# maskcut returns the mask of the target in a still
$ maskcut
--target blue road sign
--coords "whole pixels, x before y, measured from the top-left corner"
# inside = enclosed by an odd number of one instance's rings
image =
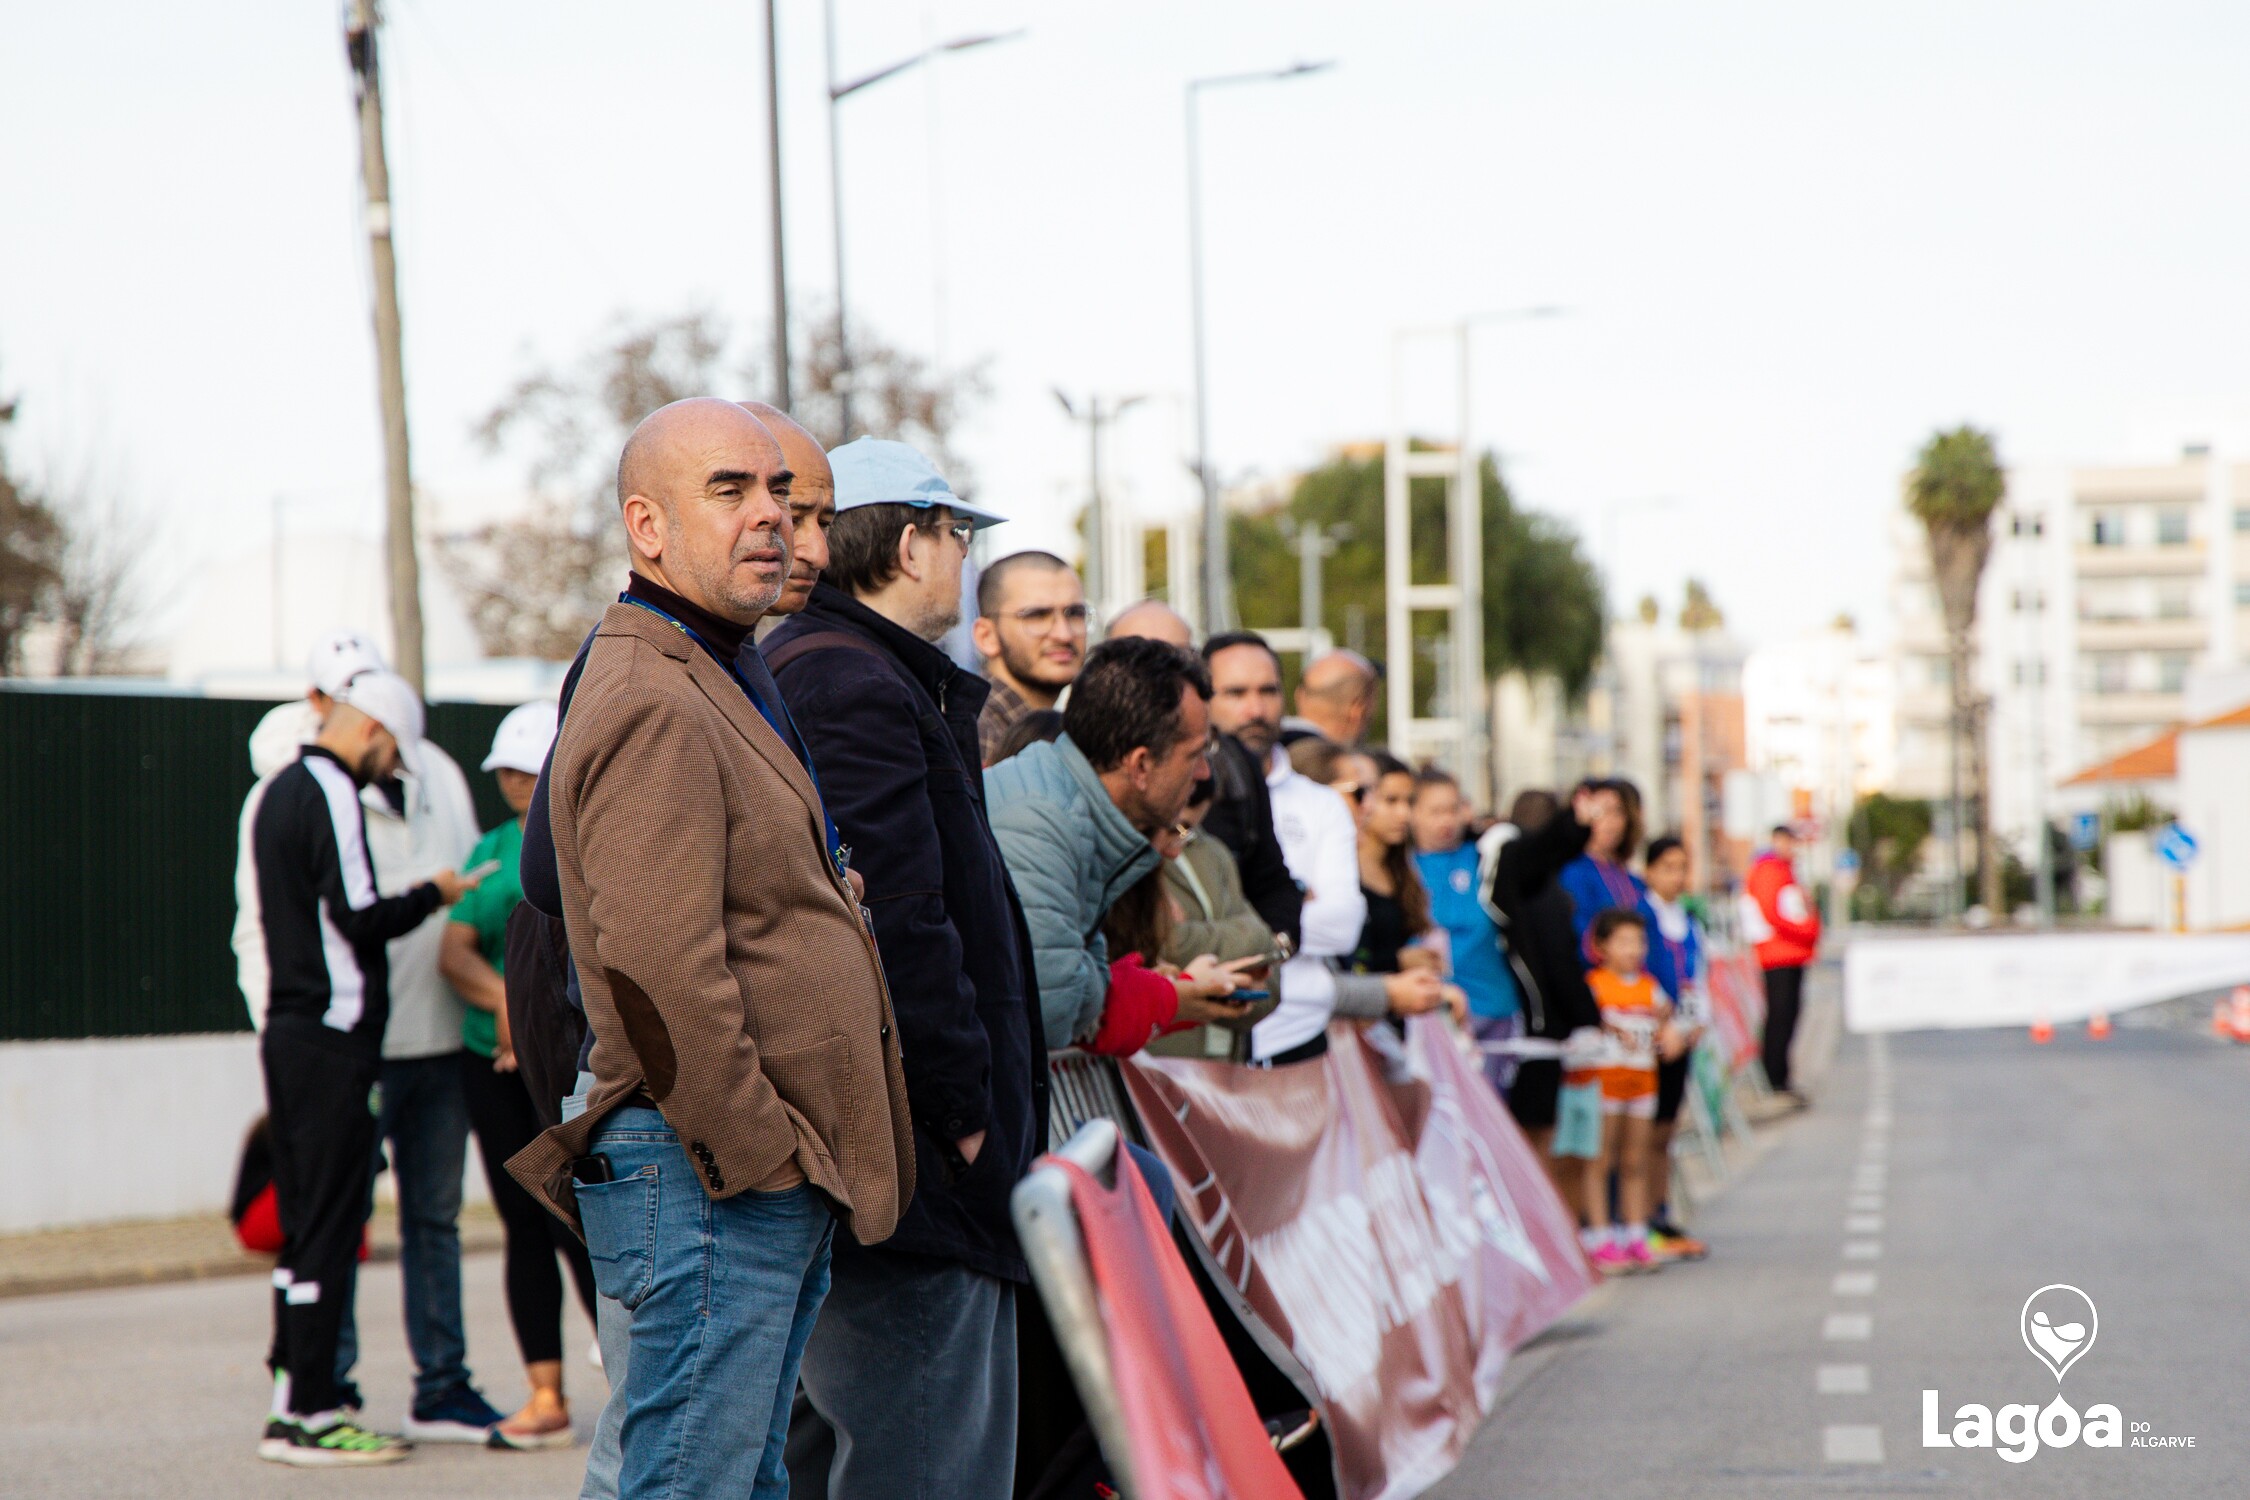
[[[2181,824],[2176,822],[2166,825],[2157,835],[2154,845],[2155,854],[2174,870],[2184,872],[2195,860],[2199,853],[2199,843]]]
[[[2081,852],[2090,851],[2098,846],[2100,839],[2100,818],[2096,812],[2079,812],[2072,819],[2070,829],[2070,841],[2073,848]]]

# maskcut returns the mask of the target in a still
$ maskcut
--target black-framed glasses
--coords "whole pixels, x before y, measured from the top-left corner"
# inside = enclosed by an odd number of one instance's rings
[[[1008,612],[1008,617],[1018,624],[1037,631],[1043,631],[1051,627],[1058,618],[1071,627],[1084,628],[1089,617],[1089,610],[1086,604],[1078,603],[1065,606],[1032,607]]]
[[[956,521],[947,524],[943,529],[953,537],[965,551],[970,548],[975,529],[974,523],[970,521]]]

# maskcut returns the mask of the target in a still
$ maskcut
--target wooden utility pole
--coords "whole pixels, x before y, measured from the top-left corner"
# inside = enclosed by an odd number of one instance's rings
[[[396,670],[420,692],[424,689],[423,626],[405,401],[402,340],[378,64],[376,0],[351,0],[346,9],[345,36],[359,113],[366,224],[370,242],[379,383],[387,484],[386,545]]]

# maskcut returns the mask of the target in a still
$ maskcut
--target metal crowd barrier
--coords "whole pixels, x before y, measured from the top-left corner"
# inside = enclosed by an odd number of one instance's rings
[[[1116,1059],[1073,1049],[1048,1054],[1050,1093],[1050,1140],[1057,1142],[1070,1140],[1084,1124],[1105,1119],[1119,1128],[1125,1140],[1138,1143],[1142,1139]]]
[[[1051,1166],[1036,1166],[1011,1192],[1011,1210],[1030,1273],[1117,1490],[1128,1498],[1136,1493],[1130,1440],[1109,1354],[1108,1340],[1066,1174]],[[1104,1117],[1082,1122],[1052,1154],[1068,1160],[1107,1186],[1114,1184],[1115,1163],[1123,1138],[1117,1125]],[[1059,1119],[1062,1095],[1059,1085],[1053,1098]],[[1058,1086],[1066,1070],[1057,1065],[1053,1068]],[[1114,1064],[1113,1060],[1096,1058],[1093,1062]],[[1116,1087],[1114,1071],[1107,1078]]]

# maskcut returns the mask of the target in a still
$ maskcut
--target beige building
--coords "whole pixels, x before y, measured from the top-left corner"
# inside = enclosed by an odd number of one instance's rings
[[[2214,463],[2206,450],[2192,446],[2174,463],[2145,466],[2011,469],[1980,594],[1973,681],[1988,702],[1995,826],[2021,850],[2034,823],[2059,812],[2053,789],[2079,772],[2157,738],[2184,721],[2218,711],[2211,702],[2230,697],[2250,619],[2250,464]],[[1921,527],[1901,506],[1893,524],[1897,767],[1892,792],[1943,799],[1950,783],[1948,682],[1943,626]]]

